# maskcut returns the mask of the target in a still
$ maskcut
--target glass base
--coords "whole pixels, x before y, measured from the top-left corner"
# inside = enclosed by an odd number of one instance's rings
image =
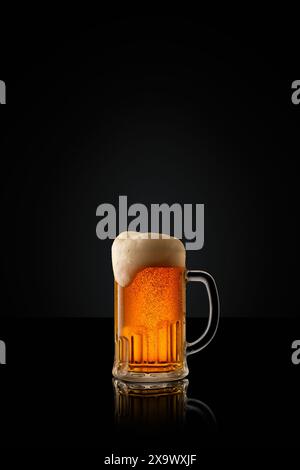
[[[125,381],[139,383],[144,382],[153,383],[174,381],[179,380],[184,378],[188,375],[189,371],[187,365],[181,368],[176,370],[172,370],[168,372],[164,371],[154,372],[140,372],[132,371],[120,366],[114,366],[112,373],[115,378]]]

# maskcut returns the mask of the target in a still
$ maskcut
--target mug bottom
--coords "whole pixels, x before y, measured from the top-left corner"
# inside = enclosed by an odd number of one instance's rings
[[[140,372],[130,371],[126,369],[119,367],[114,367],[112,373],[115,378],[125,381],[132,382],[142,383],[143,382],[153,383],[174,381],[179,380],[184,378],[188,375],[189,371],[187,365],[180,369],[174,370],[168,372],[164,371],[156,372]]]

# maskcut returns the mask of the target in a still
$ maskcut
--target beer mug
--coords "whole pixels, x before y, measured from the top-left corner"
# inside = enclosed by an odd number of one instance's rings
[[[216,333],[219,320],[219,302],[217,288],[214,280],[210,274],[198,270],[188,271],[185,266],[185,247],[179,239],[162,234],[123,232],[114,241],[112,248],[112,260],[115,282],[114,301],[115,333],[115,355],[113,369],[113,376],[122,380],[134,382],[163,382],[182,379],[188,375],[187,356],[196,353],[208,345]],[[209,310],[207,327],[201,336],[190,344],[186,340],[186,299],[185,290],[187,282],[200,282],[205,285],[209,300]]]

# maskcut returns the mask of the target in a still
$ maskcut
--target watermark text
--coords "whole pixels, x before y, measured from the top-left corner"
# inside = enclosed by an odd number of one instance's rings
[[[295,365],[299,365],[300,363],[300,340],[295,340],[294,342],[293,340],[292,347],[291,345],[293,352],[291,358],[293,364]]]
[[[0,364],[6,364],[6,345],[4,341],[0,340]]]
[[[4,81],[0,80],[0,104],[6,104],[6,86]]]
[[[295,105],[299,105],[300,103],[300,80],[294,80],[291,87],[293,91],[291,97],[292,103]]]
[[[101,240],[116,238],[117,234],[122,232],[129,231],[148,233],[152,233],[151,237],[155,239],[155,234],[161,233],[174,236],[185,241],[185,246],[186,250],[201,250],[204,244],[204,204],[185,204],[173,203],[171,206],[165,203],[157,204],[150,204],[150,208],[143,204],[139,203],[135,203],[128,206],[127,196],[123,195],[119,197],[119,203],[118,208],[109,203],[104,203],[99,205],[96,210],[96,216],[101,217],[96,227],[96,235]]]

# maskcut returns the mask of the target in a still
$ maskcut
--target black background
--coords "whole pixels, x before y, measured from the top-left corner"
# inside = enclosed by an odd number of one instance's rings
[[[112,278],[110,254],[111,240],[101,241],[96,237],[96,207],[105,202],[117,205],[119,195],[127,195],[129,203],[205,203],[205,242],[203,250],[188,253],[188,267],[208,270],[215,276],[220,292],[223,316],[297,315],[296,283],[291,274],[296,265],[297,243],[296,239],[298,174],[297,170],[299,110],[291,101],[291,83],[295,78],[297,25],[284,32],[282,24],[242,19],[231,23],[217,22],[195,16],[173,15],[117,16],[102,14],[96,22],[51,20],[13,23],[10,30],[2,32],[4,46],[1,73],[7,84],[8,107],[1,108],[2,130],[2,228],[1,232],[3,293],[7,306],[1,314],[10,316],[112,316]],[[191,310],[197,314],[200,299],[195,295]]]
[[[200,447],[283,447],[299,444],[298,368],[291,363],[291,342],[299,337],[299,306],[297,286],[298,151],[300,107],[291,103],[291,84],[299,75],[297,15],[276,17],[245,11],[224,18],[196,13],[171,12],[142,15],[124,15],[98,11],[93,21],[56,11],[29,12],[8,17],[1,29],[1,53],[0,78],[7,84],[7,105],[1,107],[1,302],[0,338],[7,343],[7,366],[1,367],[2,429],[1,443],[10,446],[91,446],[125,454],[149,451],[198,452]],[[110,254],[111,240],[101,241],[96,238],[96,207],[103,202],[117,204],[118,196],[125,194],[131,203],[205,203],[205,244],[202,251],[188,253],[188,267],[208,270],[217,280],[221,303],[221,327],[214,343],[198,357],[191,357],[188,395],[203,400],[215,412],[218,428],[212,436],[205,428],[197,433],[199,422],[193,421],[163,442],[166,428],[147,433],[134,429],[135,439],[115,428],[111,373],[113,353],[113,331],[112,322],[113,310],[113,282]],[[206,294],[192,289],[188,305],[193,315],[206,315]],[[204,325],[195,318],[188,323],[188,338]]]

